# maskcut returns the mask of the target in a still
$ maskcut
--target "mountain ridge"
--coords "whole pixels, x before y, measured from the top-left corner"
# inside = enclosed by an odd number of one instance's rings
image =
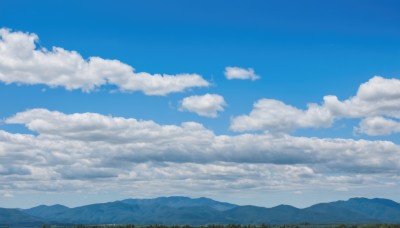
[[[111,202],[92,204],[69,208],[63,205],[57,204],[49,206],[41,205],[27,209],[12,209],[0,208],[0,226],[23,227],[54,224],[59,225],[88,224],[127,224],[148,225],[152,224],[173,225],[191,225],[196,226],[212,224],[298,224],[302,223],[319,224],[355,224],[400,223],[400,204],[389,199],[377,198],[370,199],[361,197],[335,201],[327,203],[320,203],[304,208],[299,208],[289,205],[280,205],[269,208],[249,205],[243,206],[218,201],[204,197],[198,198],[193,198],[178,196],[162,197],[150,199],[127,199]]]

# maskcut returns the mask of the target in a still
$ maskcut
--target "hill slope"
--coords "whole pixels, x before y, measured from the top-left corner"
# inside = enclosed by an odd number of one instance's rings
[[[45,224],[46,224],[46,220],[38,218],[34,216],[30,215],[16,209],[8,209],[0,208],[0,226],[16,226],[20,227],[35,226],[39,226]]]

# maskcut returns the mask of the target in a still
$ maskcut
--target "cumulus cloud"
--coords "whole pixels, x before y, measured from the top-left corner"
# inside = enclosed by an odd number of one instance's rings
[[[226,67],[225,70],[224,74],[226,78],[230,80],[235,79],[239,79],[244,80],[249,79],[253,81],[259,79],[260,77],[253,72],[255,71],[251,68],[246,69],[238,67]]]
[[[395,78],[389,79],[378,76],[375,76],[367,82],[361,84],[355,96],[343,101],[339,101],[337,97],[332,95],[324,97],[324,106],[334,114],[337,118],[359,118],[375,116],[386,116],[396,118],[400,118],[400,80]]]
[[[159,74],[152,74],[144,72],[135,72],[134,68],[117,60],[113,60],[103,59],[99,57],[91,57],[84,59],[77,51],[69,51],[59,47],[54,47],[50,50],[43,48],[37,46],[39,39],[36,34],[19,32],[13,32],[7,29],[0,29],[0,81],[8,84],[12,83],[32,85],[37,84],[41,84],[53,87],[63,87],[68,90],[80,89],[86,92],[92,91],[104,85],[115,85],[119,90],[129,92],[140,91],[148,95],[165,95],[175,92],[181,92],[189,88],[196,87],[206,87],[210,84],[198,74],[179,74],[175,75]]]
[[[372,136],[384,135],[388,135],[400,132],[400,122],[390,119],[379,116],[375,117],[368,117],[364,119],[360,122],[359,127],[355,129],[356,132],[366,134]]]
[[[35,133],[29,134],[12,133],[0,130],[0,190],[25,191],[81,191],[95,186],[97,191],[107,191],[114,187],[127,192],[139,188],[157,195],[158,188],[163,190],[159,195],[178,194],[183,188],[186,192],[222,191],[231,191],[248,189],[306,189],[315,186],[324,186],[331,187],[336,184],[345,187],[371,184],[398,183],[398,174],[400,170],[400,147],[392,142],[345,139],[328,139],[296,137],[285,134],[276,135],[260,134],[218,135],[198,123],[188,122],[177,125],[161,125],[151,121],[145,121],[128,118],[108,116],[95,113],[76,113],[70,114],[42,109],[32,109],[17,114],[5,120],[6,124],[22,124]]]
[[[387,79],[379,76],[375,76],[365,83],[361,84],[355,96],[341,102],[336,96],[331,95],[325,96],[321,105],[315,104],[309,104],[308,109],[304,110],[285,104],[281,101],[270,99],[261,99],[254,104],[253,109],[248,115],[243,115],[235,117],[231,120],[231,129],[238,132],[253,131],[289,132],[299,128],[312,128],[329,127],[336,120],[346,118],[362,118],[358,132],[373,135],[397,133],[397,120],[384,119],[387,117],[398,119],[400,118],[400,80],[395,78]],[[378,122],[384,124],[384,126],[376,126]]]
[[[60,153],[50,152],[53,162],[62,163],[74,162],[86,156],[96,156],[103,152],[102,159],[94,161],[101,163],[124,162],[146,162],[150,161],[171,162],[197,162],[204,163],[216,161],[229,162],[296,164],[331,163],[345,167],[347,161],[351,161],[353,166],[368,166],[369,159],[374,159],[373,165],[379,164],[383,167],[398,167],[398,165],[388,165],[387,155],[397,159],[400,154],[398,145],[385,141],[372,141],[344,139],[324,139],[264,134],[244,134],[233,136],[217,135],[197,122],[186,122],[179,125],[160,125],[152,121],[141,121],[131,118],[114,117],[93,113],[81,113],[69,114],[43,109],[33,109],[24,112],[18,113],[13,117],[6,119],[6,123],[22,124],[39,135],[23,134],[12,134],[1,130],[0,139],[5,153],[9,151],[19,151],[11,156],[17,156],[21,152],[23,157],[28,157],[40,163],[45,156],[37,156],[37,153],[47,153],[52,150]],[[379,155],[374,154],[379,151]]]
[[[185,111],[193,112],[201,116],[210,117],[214,118],[217,117],[218,113],[224,111],[224,106],[226,106],[226,103],[224,99],[221,95],[215,94],[210,94],[206,94],[201,96],[197,95],[184,98],[181,102],[180,110]]]
[[[231,129],[234,131],[240,132],[250,130],[264,130],[274,132],[287,132],[299,128],[306,128],[329,127],[333,121],[333,117],[329,111],[315,104],[310,104],[307,110],[301,110],[289,105],[287,105],[280,101],[272,99],[261,99],[254,104],[253,109],[249,115],[244,115],[236,117],[232,120]]]
[[[26,134],[14,134],[0,130],[0,153],[2,157],[2,175],[14,175],[27,176],[37,174],[45,176],[52,173],[41,170],[50,165],[55,173],[70,178],[83,178],[92,177],[95,168],[102,174],[95,177],[112,177],[118,175],[118,169],[132,166],[132,163],[162,162],[207,164],[217,162],[292,165],[310,165],[316,170],[322,171],[327,169],[348,172],[362,173],[367,172],[387,172],[398,171],[400,165],[395,162],[400,159],[400,149],[398,145],[387,141],[374,141],[343,139],[324,139],[300,137],[285,135],[276,136],[268,134],[243,134],[235,136],[217,135],[200,124],[192,122],[187,122],[180,125],[160,125],[152,121],[141,121],[131,118],[106,116],[94,113],[81,113],[69,114],[43,109],[32,109],[18,114],[6,120],[6,123],[23,124],[38,135]],[[117,163],[119,168],[115,168]]]

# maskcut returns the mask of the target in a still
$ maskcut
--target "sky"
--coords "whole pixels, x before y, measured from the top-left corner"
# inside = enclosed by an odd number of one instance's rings
[[[208,197],[242,205],[275,206],[282,203],[305,208],[315,203],[347,199],[352,197],[387,198],[400,202],[400,13],[400,3],[394,0],[298,1],[280,0],[216,1],[206,0],[90,1],[66,0],[56,1],[0,0],[0,207],[27,208],[41,204],[63,204],[70,207],[129,198],[150,198],[164,196]]]

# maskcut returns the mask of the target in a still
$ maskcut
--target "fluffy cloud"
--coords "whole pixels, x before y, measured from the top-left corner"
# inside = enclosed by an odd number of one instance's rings
[[[199,96],[197,95],[184,98],[181,102],[180,110],[185,111],[193,112],[196,113],[201,116],[210,117],[214,118],[217,117],[218,113],[224,111],[224,106],[226,106],[226,103],[223,97],[219,95],[215,94],[204,94],[206,95]]]
[[[261,99],[254,104],[253,109],[249,115],[243,115],[233,118],[231,122],[231,129],[238,132],[247,131],[253,131],[288,132],[300,128],[310,128],[329,127],[336,119],[351,118],[367,118],[362,121],[358,132],[372,135],[387,134],[398,132],[396,121],[386,119],[383,117],[400,118],[400,79],[387,79],[377,76],[375,76],[365,83],[361,84],[355,96],[341,102],[336,96],[330,95],[323,97],[324,102],[320,105],[316,104],[309,104],[307,110],[301,110],[277,100],[269,99]],[[378,129],[377,123],[385,124]]]
[[[357,131],[356,132],[365,134],[373,136],[384,135],[389,135],[395,133],[399,133],[400,131],[400,122],[390,119],[378,116],[379,117],[369,117],[364,119],[360,122],[359,127],[355,129]]]
[[[50,50],[38,47],[36,44],[39,40],[36,34],[17,32],[12,32],[7,29],[0,29],[0,81],[8,84],[12,83],[33,85],[34,84],[43,84],[52,87],[63,87],[69,90],[80,89],[87,92],[92,91],[104,85],[114,85],[122,91],[141,91],[148,95],[164,95],[175,92],[181,92],[189,88],[196,87],[206,87],[210,84],[199,75],[195,74],[183,74],[171,75],[151,74],[144,72],[136,72],[132,67],[117,60],[109,60],[98,57],[91,57],[86,60],[76,51],[68,51],[58,47],[54,47]]]
[[[205,163],[217,161],[226,162],[237,162],[287,164],[313,164],[318,163],[334,168],[340,167],[345,168],[350,161],[352,166],[357,166],[359,170],[363,167],[375,166],[380,169],[396,168],[400,165],[390,163],[399,159],[399,146],[387,141],[372,141],[344,139],[324,139],[264,134],[244,134],[233,136],[217,135],[200,124],[193,122],[186,122],[179,125],[160,125],[152,121],[141,121],[131,118],[127,118],[106,116],[94,113],[81,113],[69,114],[41,109],[32,109],[18,114],[6,120],[6,123],[23,124],[30,130],[37,133],[38,135],[13,134],[5,132],[0,132],[0,140],[4,154],[8,151],[19,151],[9,155],[26,157],[40,163],[49,153],[53,162],[62,163],[81,161],[85,158],[100,155],[94,164],[107,164],[123,162],[147,162],[151,161],[170,162],[188,162]],[[388,156],[394,159],[388,160]],[[38,153],[43,154],[37,157]]]
[[[226,78],[230,80],[235,79],[239,79],[243,80],[247,79],[254,80],[252,81],[259,79],[260,77],[253,72],[255,71],[251,68],[246,69],[237,67],[226,67],[224,73]]]
[[[250,130],[264,130],[274,132],[287,132],[299,128],[329,127],[333,121],[333,117],[329,111],[315,104],[310,104],[308,110],[301,110],[289,105],[287,105],[280,101],[271,99],[261,99],[254,104],[253,109],[249,115],[244,115],[236,117],[232,120],[231,129],[238,132]]]
[[[163,167],[166,164],[197,164],[191,166],[218,167],[211,164],[224,163],[225,168],[215,172],[220,176],[224,169],[239,172],[236,167],[239,164],[250,164],[257,169],[267,164],[288,169],[302,167],[312,176],[325,175],[330,172],[361,174],[378,173],[397,173],[400,169],[398,162],[400,158],[400,147],[392,142],[343,139],[324,139],[264,134],[244,134],[235,136],[217,135],[197,123],[189,122],[179,125],[160,125],[151,121],[140,121],[130,118],[113,117],[92,113],[82,113],[68,114],[40,109],[34,109],[20,113],[6,120],[7,123],[22,124],[37,134],[14,134],[0,130],[0,154],[2,158],[0,169],[3,181],[11,176],[18,179],[54,179],[77,180],[96,179],[133,176],[138,177],[138,170],[130,174],[136,165],[144,163],[155,163]],[[166,173],[174,177],[184,174],[177,172]]]
[[[231,191],[247,189],[304,189],[320,186],[332,187],[334,185],[348,187],[372,184],[398,183],[398,174],[400,170],[400,146],[388,141],[375,141],[344,139],[328,139],[297,137],[284,134],[279,135],[263,134],[218,135],[198,123],[188,122],[177,125],[161,125],[151,121],[141,121],[131,118],[114,117],[93,113],[79,113],[69,114],[43,109],[33,109],[18,113],[4,122],[11,124],[22,124],[35,133],[31,134],[20,134],[0,131],[0,190],[17,192],[22,191],[81,191],[95,186],[96,191],[107,191],[113,188],[128,192],[138,188],[155,194],[161,189],[160,195],[179,193],[179,189],[183,189],[187,192],[222,191]]]
[[[355,96],[340,102],[336,96],[324,96],[324,107],[329,110],[332,114],[338,118],[359,118],[375,116],[385,116],[397,118],[400,118],[400,80],[395,78],[387,79],[379,76],[375,76],[365,83],[361,84]]]

